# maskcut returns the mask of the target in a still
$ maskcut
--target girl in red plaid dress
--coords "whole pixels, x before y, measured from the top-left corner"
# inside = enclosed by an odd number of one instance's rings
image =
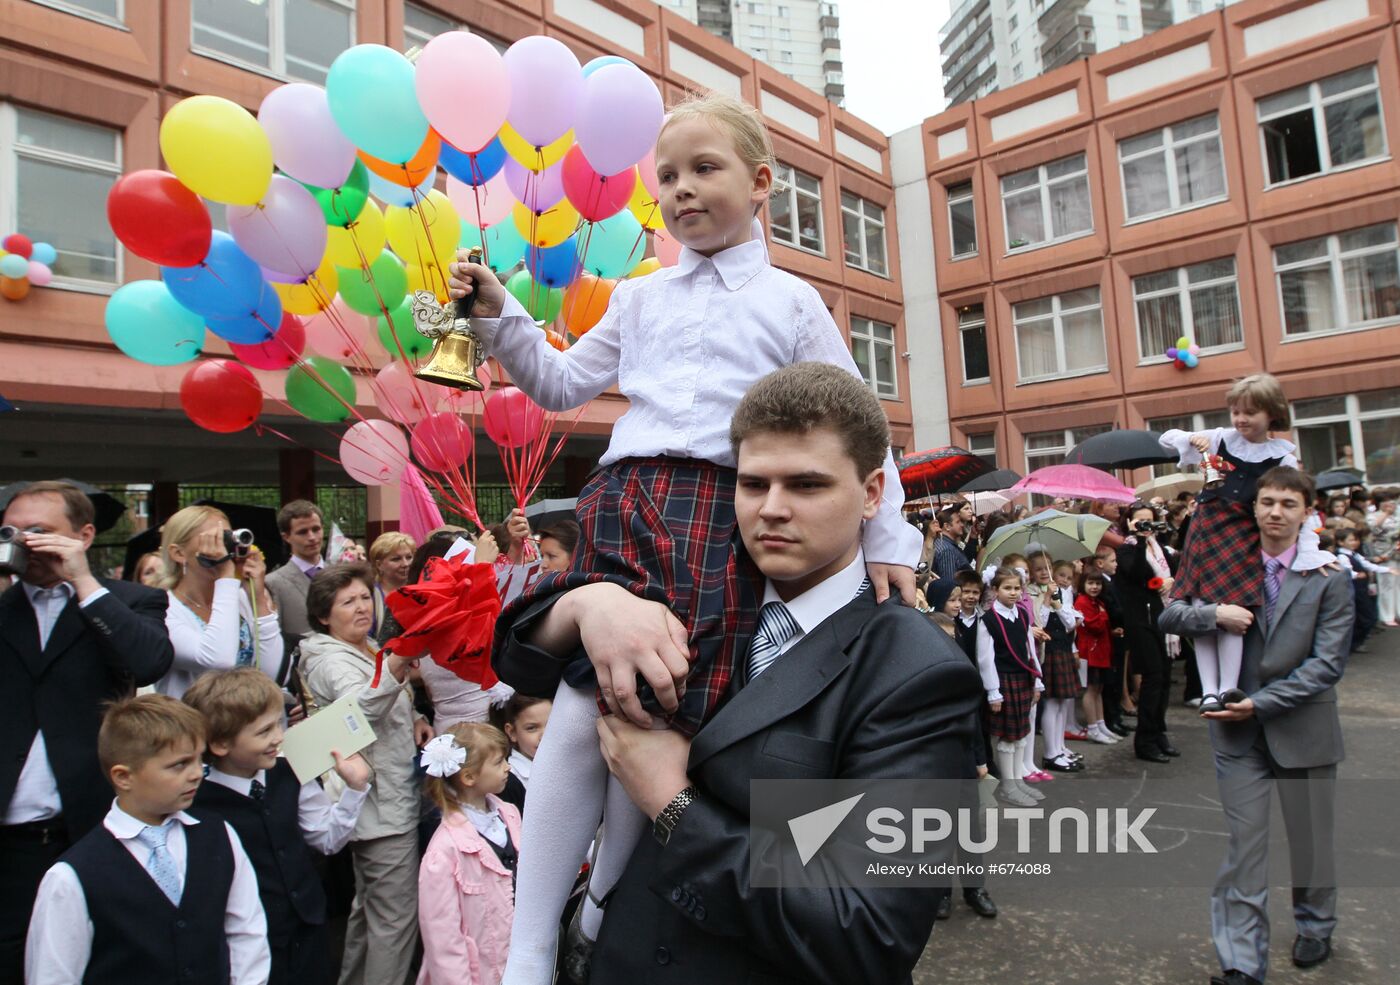
[[[771,142],[759,113],[733,98],[710,94],[673,109],[658,138],[656,160],[660,207],[668,231],[685,247],[676,266],[617,285],[603,319],[566,351],[558,351],[489,270],[459,255],[451,285],[454,298],[476,291],[472,327],[522,390],[549,411],[576,407],[616,385],[630,406],[612,431],[610,445],[576,504],[582,535],[571,571],[544,576],[500,617],[503,626],[532,617],[567,594],[584,650],[562,673],[498,667],[507,684],[555,700],[547,731],[534,761],[506,985],[547,985],[552,980],[559,916],[602,814],[604,825],[586,899],[563,955],[568,977],[581,977],[603,916],[597,903],[617,881],[647,821],[605,769],[596,732],[599,711],[623,711],[633,720],[695,734],[722,702],[754,631],[761,579],[738,547],[734,510],[735,472],[727,430],[735,408],[749,386],[774,369],[800,361],[830,362],[858,374],[852,356],[819,294],[808,284],[770,266],[757,214],[770,195],[774,172]],[[901,516],[902,492],[892,458],[886,455],[886,502],[865,528],[864,551],[879,600],[895,585],[911,604],[921,537]]]
[[[993,602],[977,626],[977,660],[990,711],[989,731],[996,739],[995,750],[1000,782],[996,794],[1007,803],[1019,806],[1032,806],[1045,796],[1025,782],[1024,747],[1032,740],[1032,711],[1044,688],[1033,628],[1034,615],[1027,615],[1021,604],[1025,577],[1014,568],[999,567],[991,577]]]

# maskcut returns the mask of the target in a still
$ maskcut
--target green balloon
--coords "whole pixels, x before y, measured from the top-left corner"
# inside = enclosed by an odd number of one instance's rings
[[[381,315],[386,307],[390,312],[397,308],[404,299],[407,292],[407,276],[404,266],[392,253],[385,251],[371,262],[368,277],[363,269],[338,267],[340,295],[351,309],[362,314]]]
[[[182,364],[195,359],[201,352],[206,335],[204,318],[179,304],[161,280],[138,280],[123,285],[115,291],[106,304],[104,320],[111,339],[124,354],[144,363],[161,366]]]
[[[528,246],[516,227],[512,218],[507,217],[486,230],[485,242],[486,256],[486,263],[496,274],[502,274],[514,268],[524,259]]]
[[[405,300],[399,307],[393,310],[388,319],[382,314],[377,318],[379,339],[392,359],[400,358],[400,348],[409,359],[417,359],[429,353],[432,348],[432,342],[418,332],[414,326],[411,310],[411,302]]]
[[[563,301],[563,291],[557,288],[548,289],[534,281],[527,270],[522,270],[511,276],[506,285],[508,291],[517,298],[534,320],[548,323],[553,322],[561,312]]]
[[[362,161],[357,160],[345,182],[337,188],[325,188],[303,183],[316,199],[321,208],[328,226],[345,228],[361,214],[369,195],[369,182],[368,171]]]
[[[305,417],[315,421],[334,423],[347,419],[351,413],[347,405],[354,406],[356,399],[356,387],[353,379],[345,367],[327,358],[314,356],[306,360],[305,365],[299,365],[288,371],[285,386],[287,403]]]

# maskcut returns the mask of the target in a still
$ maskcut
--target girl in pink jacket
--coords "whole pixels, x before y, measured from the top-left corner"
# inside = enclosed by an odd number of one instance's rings
[[[498,985],[505,969],[514,909],[514,883],[521,821],[517,808],[499,798],[510,772],[507,736],[494,727],[479,723],[460,723],[427,743],[422,750],[422,762],[428,774],[426,792],[442,811],[442,821],[426,850],[419,873],[419,918],[424,954],[417,985]]]

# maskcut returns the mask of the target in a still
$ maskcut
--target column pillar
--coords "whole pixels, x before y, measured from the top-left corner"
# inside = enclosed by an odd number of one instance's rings
[[[400,530],[400,491],[398,485],[367,486],[367,512],[365,542],[366,550],[381,533]]]
[[[315,456],[311,450],[302,448],[279,449],[279,484],[282,505],[298,498],[315,502],[316,494],[315,469]]]
[[[179,509],[178,482],[165,480],[153,483],[148,503],[148,528],[158,528]]]

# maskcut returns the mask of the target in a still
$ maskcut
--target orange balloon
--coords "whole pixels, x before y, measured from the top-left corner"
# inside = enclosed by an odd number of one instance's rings
[[[398,185],[411,188],[417,187],[436,169],[441,150],[441,139],[435,130],[429,129],[427,137],[411,160],[403,164],[393,164],[372,156],[362,151],[357,152],[360,160],[372,171],[381,177]]]
[[[557,350],[562,351],[567,347],[567,342],[562,334],[547,329],[546,336],[548,344]]]
[[[30,281],[26,278],[18,278],[0,277],[0,296],[12,301],[18,301],[26,297],[30,290]]]
[[[591,274],[583,273],[565,291],[562,308],[567,329],[577,338],[581,337],[599,322],[605,313],[617,281],[609,279],[601,279]]]

